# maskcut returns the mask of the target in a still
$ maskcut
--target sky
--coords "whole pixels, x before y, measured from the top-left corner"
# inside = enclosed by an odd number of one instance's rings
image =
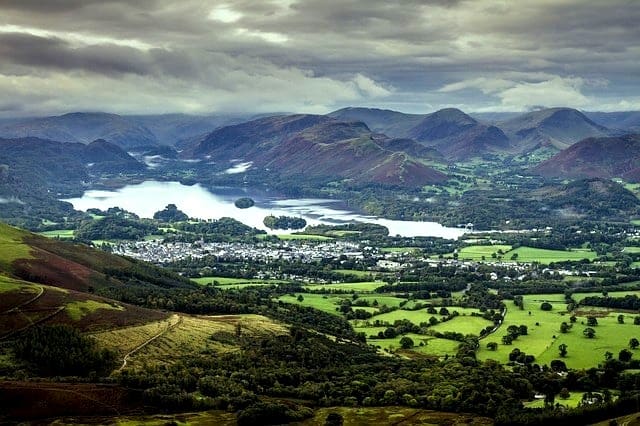
[[[541,107],[566,106],[591,111],[640,110],[640,0],[249,0],[217,1],[173,0],[0,0],[0,117],[62,114],[73,111],[101,111],[125,114],[185,113],[194,114],[291,112],[324,113],[346,106],[369,106],[423,114],[452,106],[468,112],[526,111]]]

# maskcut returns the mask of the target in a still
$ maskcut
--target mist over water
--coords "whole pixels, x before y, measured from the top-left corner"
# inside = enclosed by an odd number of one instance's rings
[[[151,218],[155,212],[163,209],[168,204],[174,204],[191,217],[205,219],[218,219],[222,217],[232,217],[250,226],[265,230],[270,233],[282,234],[287,231],[277,230],[273,231],[264,226],[263,221],[264,217],[271,214],[303,217],[309,225],[322,224],[338,224],[354,222],[376,223],[387,227],[393,236],[398,235],[406,237],[419,236],[429,236],[455,239],[464,234],[465,229],[445,227],[435,222],[402,221],[385,219],[364,215],[339,207],[339,201],[324,199],[288,199],[249,188],[236,188],[222,187],[209,190],[198,184],[190,186],[175,182],[146,181],[140,184],[129,185],[115,191],[90,190],[85,192],[82,197],[63,200],[73,204],[74,208],[85,211],[91,208],[105,210],[111,207],[119,207],[145,218]],[[255,200],[255,206],[245,209],[235,208],[234,201],[241,197],[249,197]]]

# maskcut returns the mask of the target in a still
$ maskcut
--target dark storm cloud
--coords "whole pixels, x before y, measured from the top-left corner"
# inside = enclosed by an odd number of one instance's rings
[[[177,111],[200,112],[226,109],[266,111],[271,110],[305,110],[319,112],[355,103],[422,111],[455,105],[470,110],[527,109],[532,102],[548,105],[562,104],[589,109],[640,108],[640,25],[640,2],[620,0],[550,0],[511,2],[492,0],[455,1],[311,0],[235,1],[157,0],[117,1],[69,0],[3,0],[0,5],[0,91],[24,102],[24,110],[49,108],[55,112],[85,108],[130,112]],[[114,90],[121,90],[126,96],[114,97]]]

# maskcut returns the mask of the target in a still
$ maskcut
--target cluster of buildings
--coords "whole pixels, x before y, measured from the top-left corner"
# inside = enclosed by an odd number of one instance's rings
[[[265,262],[276,261],[289,261],[312,262],[324,259],[340,258],[344,255],[348,258],[360,259],[365,256],[357,243],[342,241],[313,242],[295,241],[288,241],[253,243],[233,242],[217,242],[207,243],[200,241],[192,243],[182,242],[164,242],[160,240],[147,241],[125,242],[115,244],[112,248],[112,253],[127,256],[157,264],[164,264],[188,258],[202,258],[208,256],[212,256],[222,260],[245,260]]]

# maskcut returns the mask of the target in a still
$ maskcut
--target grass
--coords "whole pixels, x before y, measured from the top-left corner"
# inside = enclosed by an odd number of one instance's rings
[[[277,300],[289,303],[299,304],[305,306],[309,306],[327,313],[338,315],[341,314],[336,310],[343,298],[335,296],[329,296],[318,294],[302,294],[303,300],[299,302],[298,297],[300,293],[293,295],[286,295],[280,296]]]
[[[414,253],[419,251],[421,249],[414,247],[382,247],[379,251],[386,253]]]
[[[37,234],[50,238],[70,239],[74,238],[74,230],[62,229],[57,229],[59,230],[55,230],[40,232]]]
[[[373,274],[371,271],[367,271],[348,269],[336,269],[332,271],[335,273],[346,275],[353,275],[358,277],[359,278],[365,278],[370,276]]]
[[[459,316],[447,321],[436,325],[430,328],[438,332],[458,332],[465,335],[470,334],[478,336],[481,330],[493,324],[492,322],[481,317],[471,316]]]
[[[618,298],[627,296],[628,295],[633,295],[640,296],[640,290],[634,290],[630,291],[618,291],[608,292],[608,297]],[[572,296],[574,300],[578,303],[587,297],[597,296],[598,297],[603,297],[602,292],[593,292],[589,293],[574,293]]]
[[[382,281],[371,281],[369,282],[339,283],[325,284],[312,284],[303,286],[304,289],[315,290],[340,290],[362,292],[372,292],[376,289],[380,287],[385,285],[386,283]]]
[[[517,262],[538,262],[542,264],[547,264],[552,262],[569,261],[576,261],[584,259],[593,260],[597,257],[596,253],[588,249],[571,249],[570,251],[564,250],[553,250],[524,247],[520,247],[505,254],[504,259],[510,259],[513,254],[517,254]]]
[[[568,250],[552,250],[527,247],[519,247],[515,249],[508,245],[474,245],[461,248],[458,252],[458,259],[465,260],[479,261],[483,260],[490,261],[493,259],[492,254],[500,256],[503,261],[513,261],[512,256],[517,255],[515,261],[527,263],[536,262],[543,264],[548,264],[552,262],[571,261],[575,261],[584,259],[593,260],[597,257],[596,253],[590,249],[580,248]],[[503,254],[499,255],[497,250],[502,250]]]
[[[234,341],[238,326],[242,335],[253,336],[269,334],[283,334],[288,332],[286,327],[264,316],[248,314],[244,315],[212,316],[191,316],[174,314],[171,318],[135,327],[130,327],[98,333],[92,335],[102,344],[108,348],[114,349],[122,356],[153,338],[159,336],[141,349],[130,356],[126,367],[134,369],[144,365],[162,364],[175,362],[186,356],[200,355],[207,356],[238,350],[239,346]]]
[[[277,237],[281,240],[316,240],[321,241],[332,240],[334,238],[321,235],[307,234],[278,234]]]
[[[23,242],[23,238],[26,234],[25,232],[4,224],[0,223],[0,269],[7,271],[10,267],[12,262],[19,259],[30,259],[34,257],[31,254],[31,247]]]
[[[30,287],[27,283],[23,282],[4,276],[0,274],[0,293],[8,292],[18,290],[25,287]]]
[[[524,299],[524,310],[520,310],[509,301],[505,301],[508,311],[503,324],[495,333],[482,340],[478,354],[479,359],[494,359],[503,363],[508,362],[508,355],[515,348],[536,357],[535,362],[541,364],[548,364],[555,359],[560,359],[558,348],[560,344],[567,344],[568,356],[562,359],[568,367],[577,369],[594,367],[604,359],[604,354],[608,351],[617,356],[620,350],[627,348],[629,340],[633,337],[640,338],[640,326],[633,325],[632,315],[627,313],[625,324],[617,324],[617,312],[598,311],[600,315],[604,314],[608,316],[598,318],[598,326],[594,327],[597,335],[591,340],[583,335],[583,331],[586,327],[586,318],[579,315],[577,321],[568,333],[560,333],[559,329],[562,322],[569,322],[570,314],[564,313],[566,306],[563,302],[563,295],[526,295]],[[523,324],[528,326],[528,335],[519,337],[510,345],[502,345],[501,337],[507,334],[507,326]],[[552,311],[541,311],[540,306],[542,300],[548,300],[553,306]],[[489,352],[485,345],[490,342],[498,342],[498,350]],[[636,350],[633,355],[640,359],[640,351]]]
[[[254,285],[266,285],[286,283],[288,282],[283,280],[259,279],[254,279],[236,278],[224,277],[208,276],[206,277],[193,278],[192,280],[198,284],[203,285],[207,285],[211,284],[216,280],[219,286],[240,285],[245,285],[249,284]]]
[[[582,400],[583,392],[570,392],[569,398],[563,399],[556,395],[555,402],[568,408],[573,408],[577,407]],[[525,408],[544,408],[544,399],[536,399],[536,400],[524,403]]]
[[[483,256],[487,260],[491,260],[493,252],[497,254],[498,250],[501,250],[505,253],[511,250],[512,247],[509,245],[474,245],[461,248],[458,252],[458,259],[464,260],[468,260],[477,261],[483,260]],[[505,257],[503,254],[503,258]]]
[[[77,321],[81,319],[85,316],[90,314],[100,309],[117,310],[124,311],[124,307],[120,306],[116,306],[106,303],[96,301],[92,300],[87,300],[85,301],[77,301],[71,302],[65,305],[65,311],[72,320]]]

